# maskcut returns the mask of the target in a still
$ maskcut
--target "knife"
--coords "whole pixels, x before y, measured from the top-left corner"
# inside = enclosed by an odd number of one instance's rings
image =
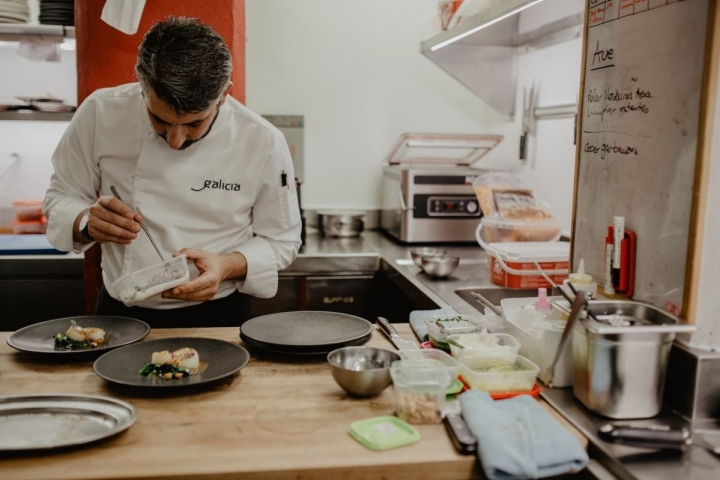
[[[414,341],[406,340],[402,339],[394,327],[390,323],[388,320],[382,317],[377,317],[377,323],[380,328],[392,342],[398,350],[404,350],[419,349],[418,345]]]

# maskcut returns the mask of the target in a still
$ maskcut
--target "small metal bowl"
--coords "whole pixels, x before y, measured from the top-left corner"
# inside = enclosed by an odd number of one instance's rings
[[[441,256],[446,254],[446,250],[438,248],[423,247],[425,248],[417,248],[410,251],[411,256],[414,262],[418,267],[422,267],[421,262],[421,256]]]
[[[370,397],[380,395],[391,383],[390,367],[393,361],[400,360],[400,356],[392,351],[369,347],[345,347],[329,352],[327,359],[330,364],[332,375],[337,384],[350,394],[361,397]]]
[[[447,255],[443,255],[439,256],[435,255],[421,256],[421,267],[425,273],[433,277],[440,278],[446,277],[453,273],[459,264],[459,257]]]

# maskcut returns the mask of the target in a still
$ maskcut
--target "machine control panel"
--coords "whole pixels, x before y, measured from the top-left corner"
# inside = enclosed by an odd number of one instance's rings
[[[431,217],[480,217],[480,209],[476,197],[472,196],[429,196],[427,199],[427,214]]]

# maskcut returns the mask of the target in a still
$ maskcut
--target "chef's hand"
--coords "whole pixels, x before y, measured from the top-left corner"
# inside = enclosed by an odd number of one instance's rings
[[[93,239],[99,243],[105,243],[130,244],[137,236],[141,229],[139,224],[142,220],[141,215],[133,211],[123,202],[113,196],[102,196],[89,209],[88,231]],[[78,233],[79,221],[85,213],[84,211],[77,219],[75,224],[76,240],[87,241]]]
[[[175,257],[185,254],[189,260],[193,261],[200,274],[197,278],[185,284],[163,292],[162,297],[191,301],[204,301],[213,299],[219,288],[222,281],[228,279],[240,279],[245,277],[247,269],[247,263],[244,256],[240,253],[222,254],[214,254],[203,250],[186,248],[172,255]]]

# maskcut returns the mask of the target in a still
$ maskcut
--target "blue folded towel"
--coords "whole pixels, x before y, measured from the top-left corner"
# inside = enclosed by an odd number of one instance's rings
[[[434,310],[420,310],[412,311],[410,314],[409,320],[411,327],[420,341],[423,342],[428,340],[427,338],[428,330],[425,323],[425,319],[437,316],[450,315],[454,314],[455,312],[452,307],[445,307],[445,308]]]
[[[459,396],[463,416],[472,432],[478,439],[478,457],[485,474],[490,480],[509,479],[534,479],[583,470],[588,461],[588,455],[575,438],[539,405],[537,400],[527,395],[522,395],[506,400],[495,401],[485,392],[477,390],[470,390]]]

